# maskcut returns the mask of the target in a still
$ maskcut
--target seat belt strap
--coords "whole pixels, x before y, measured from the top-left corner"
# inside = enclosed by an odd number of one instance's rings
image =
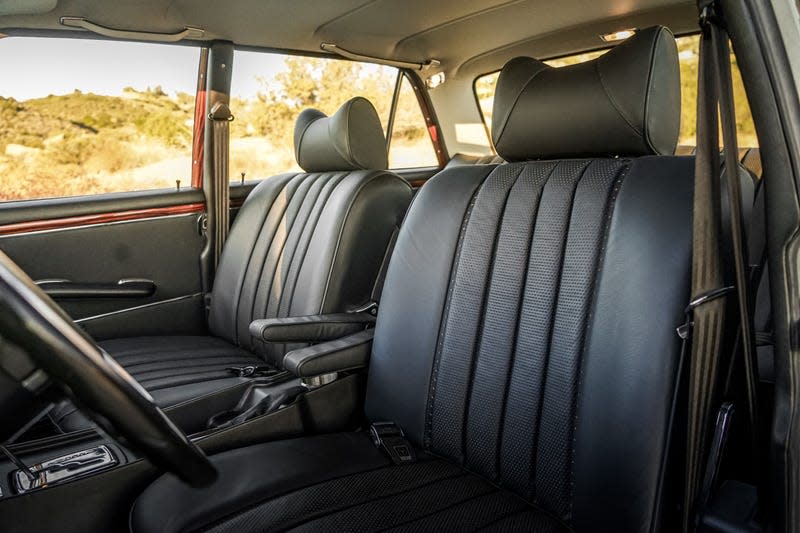
[[[709,55],[711,34],[705,25],[701,38],[698,73],[697,146],[695,161],[695,177],[693,207],[693,244],[691,286],[692,298],[687,309],[687,324],[690,331],[684,331],[684,342],[691,342],[688,375],[688,414],[685,481],[682,524],[684,532],[694,531],[694,508],[702,478],[712,402],[715,396],[726,306],[722,292],[724,288],[720,248],[720,215],[721,211],[720,172],[717,148],[718,144],[717,94],[715,73]]]
[[[229,147],[229,124],[234,118],[227,104],[220,102],[215,104],[208,116],[212,126],[212,162],[213,174],[212,178],[215,191],[213,208],[216,215],[214,258],[214,266],[218,265],[229,229],[230,219],[230,189],[228,181]]]
[[[697,150],[695,176],[692,278],[692,293],[701,296],[719,290],[723,285],[720,248],[721,178],[718,160],[719,134],[718,111],[722,121],[725,162],[729,175],[739,167],[727,33],[720,25],[714,0],[699,0],[701,35],[698,79]],[[709,446],[708,438],[713,422],[711,418],[713,403],[718,400],[719,368],[725,321],[725,301],[721,298],[714,298],[692,308],[691,360],[689,365],[688,414],[683,531],[695,531],[704,503],[701,498],[707,498],[707,491],[701,492],[706,471],[718,463],[705,467]],[[745,359],[745,373],[748,384],[747,408],[752,430],[755,435],[755,393],[752,387],[755,355],[749,298],[750,280],[746,264],[747,253],[742,216],[740,181],[730,176],[727,182],[730,207],[731,237],[735,274],[735,290],[738,302],[740,346]]]

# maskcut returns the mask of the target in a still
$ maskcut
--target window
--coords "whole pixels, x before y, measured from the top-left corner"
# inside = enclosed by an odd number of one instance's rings
[[[231,93],[231,108],[235,118],[231,127],[230,164],[230,181],[240,181],[244,172],[245,179],[261,179],[287,171],[299,171],[294,155],[293,136],[295,121],[301,110],[311,107],[330,115],[349,99],[355,96],[362,96],[370,100],[378,112],[385,130],[391,108],[393,89],[398,74],[395,68],[351,61],[246,51],[235,51]]]
[[[677,38],[681,75],[681,124],[678,145],[691,147],[695,145],[697,83],[699,42],[698,35]],[[732,71],[737,130],[740,147],[758,147],[758,142],[740,73],[732,54]],[[495,88],[499,72],[495,72],[477,78],[474,87],[479,106],[488,129],[491,130],[491,115]],[[603,54],[607,50],[602,50],[546,61],[546,63],[555,67],[561,67],[579,63],[593,59]]]
[[[177,179],[185,186],[190,186],[192,131],[199,48],[93,40],[22,37],[0,38],[0,49],[5,75],[0,78],[0,200],[19,200],[167,188],[175,188]]]
[[[402,168],[437,165],[438,161],[414,89],[405,76],[398,77],[397,68],[345,60],[237,50],[234,57],[231,92],[231,108],[235,118],[231,127],[229,177],[232,182],[264,178],[287,171],[299,171],[294,155],[293,134],[296,118],[305,108],[315,108],[330,115],[351,97],[360,96],[367,98],[376,108],[385,132],[388,126],[395,84],[402,83],[396,107],[389,157],[390,168]]]
[[[401,168],[427,167],[438,166],[438,159],[433,146],[424,115],[421,111],[415,89],[404,75],[400,81],[400,87],[391,137],[389,156],[389,166],[396,169]]]

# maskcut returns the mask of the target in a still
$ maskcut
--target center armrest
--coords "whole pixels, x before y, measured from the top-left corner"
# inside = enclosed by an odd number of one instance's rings
[[[251,322],[249,330],[252,337],[261,341],[279,343],[318,343],[338,339],[364,330],[375,323],[375,317],[368,313],[333,313],[305,316],[261,319]]]
[[[334,340],[290,351],[285,355],[283,363],[286,370],[298,377],[305,378],[359,369],[367,366],[369,362],[375,329],[368,329]]]

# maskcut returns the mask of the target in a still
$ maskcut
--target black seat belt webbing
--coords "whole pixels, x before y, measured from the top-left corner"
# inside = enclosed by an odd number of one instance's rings
[[[212,180],[215,186],[215,203],[214,208],[216,216],[215,234],[214,265],[218,264],[229,229],[230,221],[230,189],[228,179],[229,153],[229,124],[234,118],[227,104],[223,103],[216,103],[210,113],[208,117],[212,125],[212,148],[213,173]]]
[[[755,394],[751,387],[755,354],[748,292],[751,284],[745,263],[747,252],[743,229],[740,182],[731,175],[739,167],[727,33],[719,24],[713,0],[699,0],[701,35],[698,81],[697,148],[695,175],[692,275],[692,302],[697,302],[706,295],[723,291],[720,244],[720,170],[718,162],[719,135],[718,111],[722,124],[726,168],[730,174],[727,180],[735,273],[735,286],[740,317],[739,330],[741,349],[745,358],[745,374],[748,382],[747,407],[752,430],[755,434]],[[691,306],[691,358],[689,366],[687,442],[683,523],[683,531],[694,531],[704,502],[699,501],[703,484],[705,463],[709,447],[708,436],[711,426],[712,405],[718,398],[719,365],[725,321],[725,300],[716,297],[706,299],[698,305]]]

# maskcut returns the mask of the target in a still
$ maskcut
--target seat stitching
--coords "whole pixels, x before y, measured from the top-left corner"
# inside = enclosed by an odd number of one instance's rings
[[[591,301],[585,324],[585,328],[580,351],[581,356],[578,360],[578,368],[576,384],[576,393],[574,401],[575,406],[572,424],[572,434],[570,454],[569,507],[569,516],[573,516],[574,504],[575,466],[575,453],[577,441],[578,411],[581,395],[581,389],[587,345],[586,339],[590,336],[599,286],[598,280],[602,271],[609,232],[618,193],[622,183],[630,168],[630,162],[625,160],[618,170],[618,174],[614,181],[605,209],[605,219],[598,256],[591,281],[592,285]]]
[[[237,358],[244,361],[249,360],[259,360],[250,354],[235,354],[227,355],[216,353],[211,354],[200,355],[194,354],[190,356],[191,360],[199,360],[217,358],[227,358],[225,359]],[[168,358],[159,358],[155,360],[143,361],[135,363],[126,364],[115,357],[114,357],[127,371],[134,367],[149,364],[155,364],[159,363],[181,361],[189,359],[187,356],[178,356],[180,357]]]
[[[458,240],[451,265],[446,299],[440,319],[440,329],[433,361],[427,401],[427,407],[425,415],[425,423],[423,435],[423,446],[426,450],[431,448],[432,438],[432,420],[435,403],[436,391],[443,344],[447,328],[447,322],[446,318],[449,314],[452,294],[459,265],[463,242],[468,222],[471,217],[473,209],[478,193],[482,187],[482,183],[475,191],[465,211],[461,226]],[[484,177],[485,182],[491,172]]]
[[[309,184],[302,193],[303,197],[298,200],[298,212],[292,216],[289,221],[291,201],[287,203],[281,221],[285,220],[287,225],[286,232],[286,237],[282,243],[278,243],[276,247],[276,254],[277,260],[274,269],[269,275],[269,283],[266,288],[265,295],[265,305],[262,315],[266,316],[269,308],[269,304],[276,276],[280,267],[280,258],[286,246],[300,210],[314,182],[319,178],[320,174],[305,174],[305,180]],[[258,281],[260,282],[264,279],[265,269],[275,242],[274,235],[264,257]],[[251,307],[251,322],[256,314],[257,293],[253,299]],[[275,234],[278,233],[279,222],[275,229]],[[298,190],[305,184],[301,183],[298,187]]]
[[[570,233],[570,220],[568,215],[562,238],[557,279],[553,294],[553,299],[550,304],[548,335],[546,341],[546,354],[543,366],[542,382],[539,392],[539,398],[536,415],[534,421],[535,428],[533,433],[534,441],[531,451],[531,470],[529,474],[529,483],[528,494],[532,495],[534,502],[538,504],[538,499],[536,483],[537,467],[541,429],[541,421],[547,381],[555,322],[555,310],[557,306],[562,282],[567,241]],[[580,177],[575,180],[571,193],[569,212],[571,214],[574,208],[577,189],[583,178],[590,164],[587,160],[580,172]],[[556,164],[561,167],[561,162]]]
[[[473,386],[478,357],[480,357],[480,348],[485,324],[489,293],[494,274],[496,262],[496,252],[502,229],[502,223],[508,204],[508,198],[513,188],[526,166],[520,165],[519,171],[506,191],[502,206],[498,215],[498,222],[490,253],[490,262],[483,288],[483,292],[481,306],[479,311],[480,317],[477,322],[478,330],[475,334],[475,339],[471,356],[469,376],[465,397],[464,416],[461,431],[461,449],[462,457],[467,461],[467,433]]]
[[[501,472],[501,450],[502,450],[505,421],[511,379],[514,372],[514,365],[517,354],[517,349],[522,311],[525,300],[525,291],[528,283],[531,261],[528,260],[524,266],[525,271],[522,278],[521,287],[521,294],[518,303],[516,317],[517,323],[514,332],[514,336],[512,340],[509,362],[509,369],[506,379],[505,389],[502,401],[500,429],[496,450],[496,462],[495,471]],[[530,237],[527,250],[525,256],[530,258],[530,255],[537,226],[539,213],[541,206],[541,199],[546,185],[549,181],[558,165],[556,162],[552,166],[548,175],[543,184],[539,189],[539,194],[536,201],[535,212],[533,215],[533,225],[530,232]]]
[[[510,118],[514,112],[519,100],[530,84],[543,72],[550,69],[546,64],[544,66],[531,75],[530,77],[523,85],[516,95],[513,103],[506,114],[500,127],[500,132],[497,139],[494,143],[495,147],[499,145],[506,131]]]
[[[139,378],[146,379],[155,379],[148,377],[142,377],[151,374],[161,372],[180,371],[184,373],[190,373],[196,370],[205,368],[214,367],[236,363],[238,360],[223,360],[208,363],[196,364],[192,364],[189,366],[171,366],[137,371],[139,372],[132,373],[139,381]],[[171,377],[168,375],[158,377]],[[227,370],[227,368],[223,368],[219,370]]]
[[[293,281],[289,296],[288,313],[291,314],[291,307],[294,302],[294,296],[299,279],[299,275],[303,265],[305,264],[309,248],[317,229],[322,214],[327,206],[331,197],[338,186],[349,174],[348,171],[337,176],[334,175],[329,181],[334,183],[328,189],[326,195],[320,200],[321,204],[314,214],[314,220],[303,248],[302,255],[299,261],[296,274]]]
[[[468,497],[464,499],[447,505],[409,520],[403,521],[375,531],[379,532],[390,531],[403,526],[424,520],[441,513],[469,502],[500,493],[501,491],[491,485],[487,484],[487,488],[491,489],[486,492]]]
[[[337,508],[324,510],[317,514],[310,517],[303,517],[305,520],[299,522],[289,527],[293,529],[330,516],[335,515],[356,507],[369,504],[403,495],[435,484],[465,477],[473,477],[466,473],[459,473],[459,474],[447,476],[429,481],[395,492],[384,494],[353,503],[349,503]],[[490,485],[488,485],[490,489],[495,489]],[[313,485],[306,488],[311,488],[315,486]]]
[[[497,524],[502,521],[516,515],[521,514],[528,512],[531,512],[531,509],[522,508],[522,509],[515,510],[504,514],[477,529],[473,530],[473,533],[486,530]]]
[[[387,464],[368,469],[335,476],[315,484],[277,493],[262,499],[249,505],[231,512],[215,521],[205,525],[202,528],[194,530],[199,533],[203,533],[240,515],[270,502],[291,494],[295,494],[309,490],[315,486],[364,474],[372,473],[383,470],[389,470],[398,466],[394,464]],[[455,476],[448,476],[441,478],[437,478],[437,480],[447,479],[466,475],[462,473]]]
[[[262,237],[266,229],[265,226],[270,215],[275,207],[275,199],[266,211],[261,223],[259,231],[255,233],[254,241],[250,249],[242,277],[236,288],[239,293],[236,297],[236,307],[234,311],[234,318],[233,322],[234,334],[232,337],[235,344],[239,345],[239,318],[242,305],[242,296],[244,293],[244,286],[251,268],[255,268],[253,255],[255,252],[256,244]],[[266,249],[267,253],[264,258],[260,268],[256,286],[261,278],[268,253],[277,232],[277,225],[269,238],[269,243]],[[280,190],[275,197],[276,200],[284,191],[288,191],[291,183],[302,180],[298,179],[304,174],[297,173],[284,183]],[[296,191],[297,187],[293,187],[283,207],[278,220],[282,220]]]
[[[295,233],[295,238],[292,242],[287,255],[285,250],[282,263],[285,264],[285,273],[282,272],[280,283],[281,287],[274,316],[279,317],[282,315],[281,311],[285,297],[286,289],[294,258],[301,243],[302,238],[314,212],[314,208],[333,174],[321,174],[311,186],[299,209],[294,222],[291,233]],[[270,310],[268,305],[265,314]],[[308,212],[303,212],[306,207]],[[286,245],[289,245],[288,238]],[[295,226],[298,228],[295,232]],[[276,267],[276,274],[278,270]]]
[[[317,312],[322,313],[328,297],[331,278],[332,278],[344,232],[346,226],[353,206],[364,188],[373,181],[379,178],[387,176],[393,179],[399,180],[410,188],[407,181],[392,173],[385,171],[377,171],[372,177],[360,185],[351,198],[340,227],[330,265],[321,302]],[[353,173],[348,172],[348,175]]]
[[[641,131],[634,125],[630,121],[623,113],[620,107],[609,91],[604,81],[600,67],[600,61],[595,61],[595,71],[599,79],[601,88],[612,106],[625,123],[637,136],[642,137],[643,135]]]

